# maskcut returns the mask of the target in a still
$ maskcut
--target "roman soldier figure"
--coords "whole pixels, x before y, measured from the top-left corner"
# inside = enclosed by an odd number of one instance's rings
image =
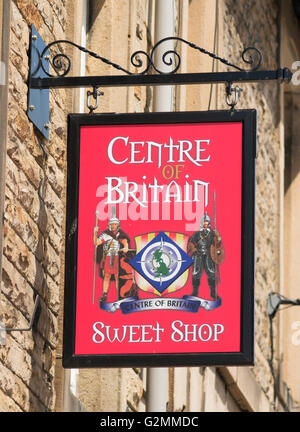
[[[209,216],[205,213],[200,222],[200,230],[195,232],[190,238],[188,242],[188,252],[193,258],[194,262],[193,266],[192,279],[193,290],[192,295],[197,296],[203,271],[206,273],[211,296],[215,301],[217,298],[217,287],[219,276],[218,272],[219,268],[218,267],[221,262],[223,262],[224,256],[224,250],[222,244],[222,240],[218,231],[211,229],[211,221]]]
[[[127,234],[120,229],[120,220],[113,214],[108,223],[108,228],[98,235],[98,227],[96,226],[94,230],[94,243],[97,248],[97,263],[99,264],[100,276],[103,277],[103,292],[100,301],[106,301],[107,299],[109,287],[111,279],[115,281],[115,285],[118,297],[119,297],[119,253],[122,252],[126,254],[130,246],[130,240]]]

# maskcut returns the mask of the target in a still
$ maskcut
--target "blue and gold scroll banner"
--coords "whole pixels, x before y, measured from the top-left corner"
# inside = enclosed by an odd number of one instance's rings
[[[113,313],[120,309],[123,314],[153,310],[174,310],[197,313],[200,307],[208,311],[212,310],[221,305],[221,298],[219,297],[215,300],[209,300],[193,296],[184,296],[181,298],[160,298],[138,299],[134,297],[131,297],[110,303],[100,302],[100,309]]]

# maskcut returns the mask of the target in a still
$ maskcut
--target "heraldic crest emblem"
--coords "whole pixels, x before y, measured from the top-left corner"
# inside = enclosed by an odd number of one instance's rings
[[[188,274],[182,275],[193,263],[192,259],[184,250],[187,244],[188,236],[178,233],[170,233],[161,232],[157,233],[148,233],[134,238],[137,246],[137,254],[131,259],[129,263],[136,271],[136,282],[139,288],[147,292],[153,293],[160,296],[166,294],[176,291],[184,286],[188,278]]]

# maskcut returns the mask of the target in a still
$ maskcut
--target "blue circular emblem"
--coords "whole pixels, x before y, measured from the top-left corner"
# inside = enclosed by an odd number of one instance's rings
[[[170,243],[166,243],[162,240],[158,242],[153,243],[144,249],[141,259],[141,267],[145,275],[153,280],[158,281],[165,282],[170,280],[176,278],[177,274],[181,268],[181,256],[178,250],[175,246]]]

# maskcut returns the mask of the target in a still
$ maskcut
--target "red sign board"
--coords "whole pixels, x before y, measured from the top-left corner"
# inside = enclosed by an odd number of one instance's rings
[[[102,115],[69,115],[66,269],[64,331],[64,367],[160,366],[227,364],[253,364],[254,203],[256,124],[256,111],[243,111]]]

